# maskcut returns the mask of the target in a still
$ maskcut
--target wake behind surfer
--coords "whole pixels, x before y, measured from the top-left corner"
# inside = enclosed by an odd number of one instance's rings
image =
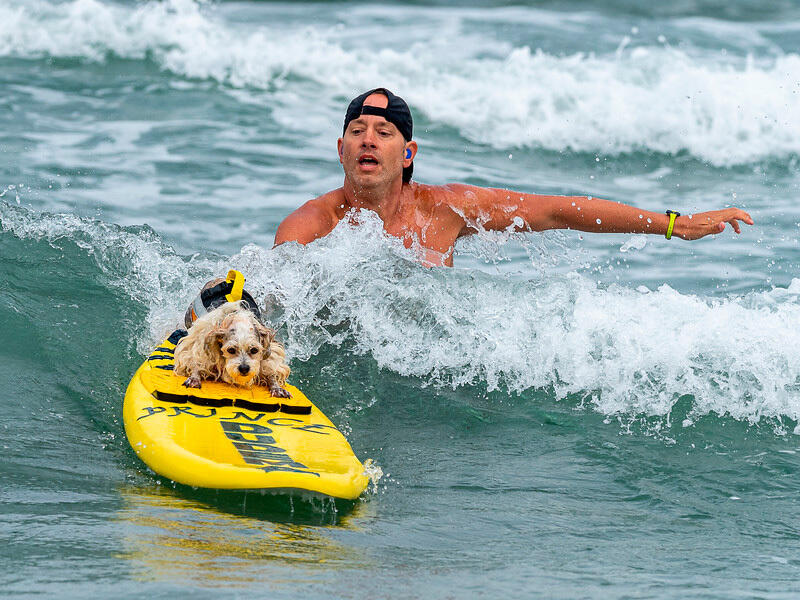
[[[563,196],[535,194],[460,184],[428,185],[412,182],[413,162],[419,147],[413,139],[413,118],[405,101],[384,88],[378,88],[364,93],[352,100],[346,112],[342,137],[337,140],[339,159],[344,171],[344,186],[307,202],[286,217],[276,230],[275,245],[291,241],[306,244],[326,235],[345,217],[357,219],[356,209],[368,209],[379,216],[387,233],[401,239],[407,248],[414,246],[421,262],[430,266],[452,266],[455,242],[458,238],[476,233],[481,229],[497,231],[540,231],[550,229],[574,229],[587,232],[657,234],[693,240],[722,232],[727,222],[740,234],[740,221],[752,225],[752,217],[741,209],[734,208],[684,215],[672,211],[657,213],[616,202],[585,196]]]

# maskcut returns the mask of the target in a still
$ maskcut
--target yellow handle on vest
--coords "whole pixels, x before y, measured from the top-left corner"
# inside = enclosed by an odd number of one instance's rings
[[[229,302],[235,302],[242,299],[242,293],[245,279],[242,273],[236,270],[230,270],[227,275],[226,281],[233,284],[232,287],[231,292],[225,296],[226,300]]]

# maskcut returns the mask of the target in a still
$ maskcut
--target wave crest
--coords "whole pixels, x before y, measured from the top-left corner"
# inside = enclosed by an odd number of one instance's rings
[[[372,357],[380,367],[436,385],[458,387],[476,384],[517,393],[533,388],[553,389],[558,399],[579,396],[603,414],[668,415],[681,397],[693,396],[693,418],[710,412],[756,423],[763,417],[800,418],[800,358],[793,350],[800,342],[800,279],[786,288],[717,300],[679,293],[665,284],[656,290],[604,287],[577,273],[537,280],[521,281],[473,270],[428,269],[417,264],[410,252],[385,235],[377,217],[356,227],[342,223],[332,234],[304,248],[290,243],[271,252],[249,245],[235,261],[252,274],[249,281],[268,302],[271,316],[284,332],[287,347],[295,358],[308,358],[327,343]]]
[[[800,105],[797,101],[800,55],[791,53],[764,60],[697,51],[692,54],[661,44],[625,49],[625,39],[616,53],[557,55],[523,46],[514,48],[464,35],[466,48],[444,53],[441,42],[431,41],[375,49],[354,47],[336,27],[250,25],[225,21],[220,12],[192,0],[150,1],[133,8],[86,0],[52,4],[42,1],[0,7],[0,56],[36,57],[49,56],[101,61],[110,56],[154,60],[162,69],[182,77],[209,79],[228,86],[267,90],[278,122],[289,123],[306,115],[307,107],[298,107],[296,97],[309,95],[305,83],[314,84],[315,106],[338,124],[343,111],[340,100],[377,85],[386,85],[405,96],[429,121],[456,128],[465,139],[503,149],[524,147],[614,155],[642,150],[670,154],[685,152],[717,166],[732,166],[777,157],[796,157],[800,152]]]
[[[552,390],[557,399],[580,398],[604,415],[669,416],[682,398],[691,397],[693,407],[684,424],[708,414],[728,415],[752,423],[771,417],[800,419],[800,293],[800,279],[794,279],[789,287],[725,298],[707,298],[680,293],[664,284],[656,290],[601,286],[579,273],[524,280],[473,270],[422,267],[397,239],[386,236],[378,216],[363,213],[359,227],[342,222],[330,235],[304,247],[291,243],[269,250],[250,244],[234,257],[179,257],[148,228],[122,227],[73,216],[36,213],[0,201],[0,231],[25,239],[41,239],[56,247],[72,243],[92,258],[110,286],[121,290],[148,309],[147,323],[136,343],[143,355],[178,323],[190,299],[205,281],[234,267],[246,274],[248,291],[262,301],[292,360],[306,360],[327,347],[373,359],[381,368],[421,380],[422,385],[457,387],[471,386],[517,394],[532,389]]]

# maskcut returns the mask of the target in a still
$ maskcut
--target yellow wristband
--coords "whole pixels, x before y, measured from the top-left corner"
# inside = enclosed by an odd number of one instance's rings
[[[665,236],[667,240],[671,239],[675,222],[677,217],[680,216],[680,213],[672,210],[667,210],[666,213],[669,217],[669,222]]]

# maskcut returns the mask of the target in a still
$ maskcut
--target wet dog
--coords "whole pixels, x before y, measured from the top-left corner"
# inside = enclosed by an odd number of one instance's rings
[[[290,398],[290,393],[283,387],[290,373],[290,369],[285,361],[285,350],[275,339],[275,332],[264,325],[240,301],[226,303],[202,316],[193,323],[186,336],[179,341],[175,350],[174,372],[178,375],[187,377],[183,386],[200,389],[202,380],[219,381],[242,387],[257,385],[266,386],[274,397]]]

